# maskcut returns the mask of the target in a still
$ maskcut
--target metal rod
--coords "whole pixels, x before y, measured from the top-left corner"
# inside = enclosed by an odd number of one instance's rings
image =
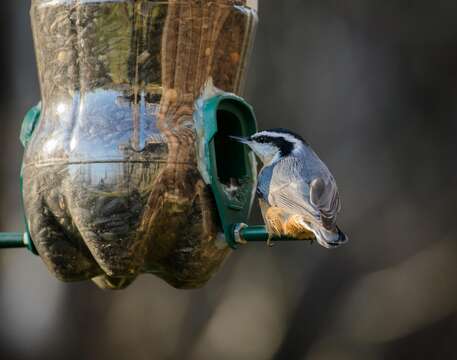
[[[262,242],[268,240],[268,233],[265,226],[259,225],[257,226],[250,226],[242,227],[239,231],[240,238],[245,241],[250,242]],[[277,237],[273,236],[271,240],[276,242],[281,241],[304,241],[304,239],[301,239],[289,237]]]
[[[24,234],[22,233],[0,233],[0,248],[22,248],[27,247],[27,246],[24,241]]]

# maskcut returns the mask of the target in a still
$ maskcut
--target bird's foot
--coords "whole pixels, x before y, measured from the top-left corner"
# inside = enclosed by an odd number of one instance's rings
[[[280,209],[275,207],[271,207],[266,211],[264,219],[268,233],[267,246],[270,247],[274,246],[272,240],[275,236],[279,237],[283,234],[281,233],[283,220],[283,211]]]
[[[268,234],[267,245],[269,247],[273,247],[275,245],[272,240],[273,239],[273,235],[270,233]]]

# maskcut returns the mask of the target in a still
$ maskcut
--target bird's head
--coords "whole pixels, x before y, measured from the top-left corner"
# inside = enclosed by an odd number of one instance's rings
[[[307,142],[299,135],[291,131],[284,129],[271,129],[256,133],[247,138],[231,136],[232,139],[241,143],[245,144],[250,147],[263,163],[266,166],[276,162],[281,159],[290,155],[295,152],[302,150],[306,146],[308,146]]]

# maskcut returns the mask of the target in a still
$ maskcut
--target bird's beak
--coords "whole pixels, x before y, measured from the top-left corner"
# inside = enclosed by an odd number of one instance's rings
[[[228,136],[233,140],[243,144],[249,144],[249,139],[243,137],[233,136]]]

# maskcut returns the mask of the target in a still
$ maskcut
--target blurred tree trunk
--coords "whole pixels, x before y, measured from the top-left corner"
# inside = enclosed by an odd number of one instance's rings
[[[12,56],[12,32],[13,2],[8,1],[2,4],[2,10],[0,13],[0,119],[2,119],[2,123],[4,123],[11,113],[11,108],[9,95],[11,91],[13,77],[11,76]],[[0,176],[0,196],[2,199],[5,192],[5,187],[6,181],[5,176],[8,164],[4,156],[0,156],[0,172],[3,176]],[[8,138],[8,133],[4,128],[0,130],[0,145],[6,142]],[[3,207],[0,207],[0,229],[4,229],[5,226],[3,218]]]

